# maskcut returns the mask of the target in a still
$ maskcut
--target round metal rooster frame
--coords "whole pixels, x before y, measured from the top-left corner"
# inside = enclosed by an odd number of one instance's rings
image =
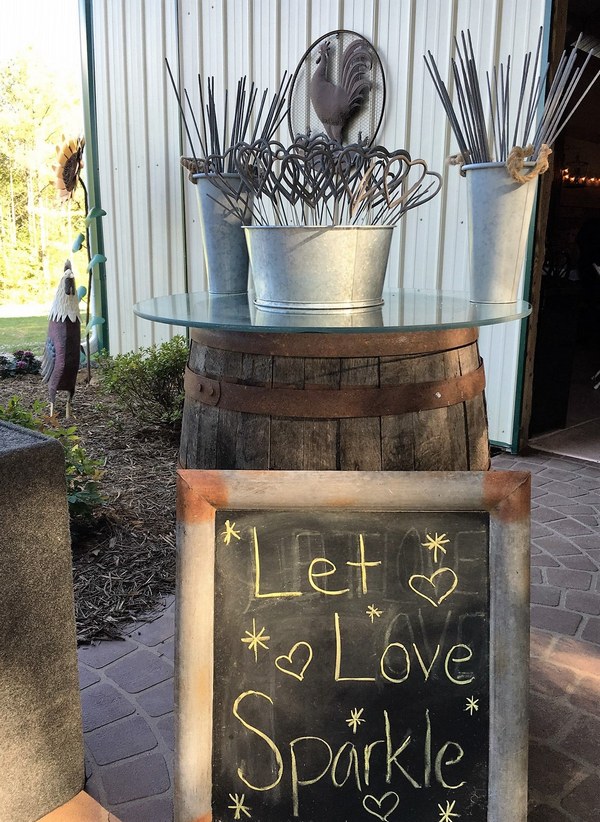
[[[385,108],[386,91],[384,71],[379,55],[371,43],[359,34],[349,30],[336,30],[322,36],[309,47],[302,57],[291,80],[289,98],[288,126],[292,140],[302,135],[314,136],[322,132],[344,145],[359,143],[366,147],[373,144],[382,122]],[[323,110],[329,108],[333,112],[320,120],[316,110],[323,116]]]

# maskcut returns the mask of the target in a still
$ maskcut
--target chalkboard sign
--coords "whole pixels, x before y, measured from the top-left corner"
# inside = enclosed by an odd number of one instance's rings
[[[187,810],[182,797],[179,820],[256,820],[263,822],[373,822],[453,822],[526,819],[513,814],[495,817],[498,762],[492,720],[498,705],[498,683],[493,680],[499,656],[495,585],[511,590],[511,584],[498,579],[491,546],[510,523],[523,535],[523,474],[340,474],[181,471],[188,493],[180,514],[182,564],[205,551],[200,562],[211,575],[195,593],[193,606],[202,625],[199,636],[192,625],[178,627],[178,645],[183,667],[178,672],[179,769],[191,765],[190,750],[203,761],[200,782],[187,792],[197,804]],[[208,686],[199,715],[187,702],[186,658],[198,653],[199,638],[210,657],[210,672],[200,663]],[[521,693],[501,722],[524,721]],[[526,540],[520,540],[519,561],[509,570],[517,576],[523,570]],[[499,518],[499,503],[516,494],[520,502],[510,501],[508,517]],[[513,640],[522,656],[522,640],[517,630]],[[522,672],[516,677],[527,692]],[[523,757],[516,747],[509,756]],[[464,505],[467,490],[474,499]],[[187,785],[190,772],[180,778]]]

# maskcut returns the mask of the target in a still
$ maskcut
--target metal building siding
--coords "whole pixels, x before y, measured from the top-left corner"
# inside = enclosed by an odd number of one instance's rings
[[[131,306],[140,299],[185,289],[185,244],[179,161],[179,127],[176,103],[164,71],[164,57],[177,63],[177,18],[174,0],[130,0],[126,1],[93,2],[93,20],[96,51],[97,111],[99,139],[99,171],[103,205],[107,213],[104,224],[108,308],[110,320],[112,353],[119,353],[168,338],[169,328],[134,318]]]
[[[434,200],[407,214],[394,233],[387,278],[388,286],[466,290],[468,281],[468,254],[466,186],[457,169],[446,167],[446,157],[458,149],[424,63],[422,54],[431,49],[446,80],[455,35],[469,28],[481,73],[511,52],[514,65],[520,68],[525,52],[535,48],[539,26],[544,24],[548,0],[366,0],[127,0],[105,0],[94,3],[94,21],[98,55],[100,170],[107,239],[109,305],[112,351],[127,350],[174,332],[163,326],[133,319],[132,303],[148,296],[204,288],[206,283],[194,186],[179,170],[179,154],[190,154],[189,142],[180,131],[177,105],[163,68],[165,55],[179,72],[179,84],[187,88],[195,111],[199,108],[198,75],[214,75],[218,101],[226,87],[233,96],[238,78],[244,74],[273,93],[285,69],[292,73],[308,45],[326,32],[339,28],[356,30],[374,43],[384,64],[387,87],[386,115],[377,141],[394,148],[404,147],[444,176],[444,189]],[[499,330],[482,329],[481,341],[488,377],[488,408],[492,440],[510,442],[513,421],[520,323],[513,323]],[[281,138],[288,140],[287,125],[282,126]]]

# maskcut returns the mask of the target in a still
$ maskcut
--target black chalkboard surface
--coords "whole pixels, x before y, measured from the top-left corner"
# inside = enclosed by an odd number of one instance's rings
[[[218,510],[215,522],[215,577],[212,807],[214,820],[253,819],[262,822],[351,822],[385,820],[392,822],[485,822],[487,815],[489,692],[489,615],[488,514],[484,512],[236,511]]]
[[[529,475],[517,472],[332,472],[180,470],[178,482],[178,526],[176,695],[175,822],[374,822],[527,822],[527,707],[529,643]]]

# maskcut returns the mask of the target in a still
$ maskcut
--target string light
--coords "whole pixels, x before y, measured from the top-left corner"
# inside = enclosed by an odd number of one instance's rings
[[[574,187],[600,187],[600,176],[592,176],[588,174],[582,174],[578,168],[573,170],[568,167],[564,167],[560,171],[562,183],[567,186]]]

